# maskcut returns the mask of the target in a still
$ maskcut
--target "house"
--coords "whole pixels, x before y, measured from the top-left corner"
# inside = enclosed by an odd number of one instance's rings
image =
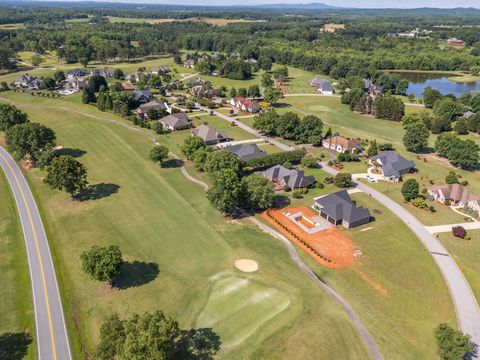
[[[326,149],[331,149],[339,153],[347,152],[352,153],[356,151],[361,149],[360,144],[357,140],[351,139],[346,138],[341,136],[334,136],[327,139],[324,139],[322,143],[323,147],[328,148]]]
[[[474,115],[475,113],[471,111],[467,111],[463,113],[462,117],[466,118],[467,119]]]
[[[27,73],[26,74],[19,76],[15,77],[13,81],[14,86],[19,87],[26,87],[29,83],[35,79],[35,77]]]
[[[308,187],[313,185],[315,181],[314,176],[305,176],[303,171],[296,170],[292,169],[292,170],[286,168],[280,165],[276,165],[262,172],[263,176],[265,177],[280,187],[288,186],[290,189]]]
[[[445,203],[448,202],[452,205],[456,205],[464,207],[469,207],[478,212],[480,212],[480,197],[474,194],[462,185],[456,183],[454,184],[447,184],[438,186],[434,186],[428,189],[428,194],[432,196],[433,200],[441,203]]]
[[[151,68],[151,73],[156,75],[165,74],[169,72],[170,72],[169,67],[165,65],[161,65],[159,66],[155,66]]]
[[[343,190],[315,199],[314,207],[323,218],[334,225],[341,225],[348,229],[365,224],[371,221],[371,216],[369,210],[363,207],[357,207],[354,201],[351,200],[347,190]]]
[[[313,78],[315,79],[310,80],[310,85],[316,89],[316,90],[322,94],[327,95],[333,95],[333,89],[332,85],[326,80],[318,77]]]
[[[125,82],[121,84],[122,89],[125,91],[135,91],[136,88],[135,87],[131,82]]]
[[[369,163],[376,168],[381,171],[384,180],[389,181],[398,182],[403,174],[411,172],[415,167],[414,161],[408,160],[403,157],[395,151],[385,151],[377,155],[373,156],[369,159]]]
[[[146,77],[148,79],[150,77],[150,73],[146,72],[138,71],[131,74],[130,73],[129,79],[135,81],[135,82],[139,82],[143,77]]]
[[[372,80],[366,79],[363,80],[364,84],[364,91],[365,91],[369,94],[374,96],[379,95],[381,95],[383,92],[383,87],[375,85]]]
[[[143,118],[146,119],[148,118],[147,114],[148,110],[152,109],[158,111],[160,111],[166,109],[166,104],[162,101],[158,100],[154,100],[147,103],[140,105],[134,112]]]
[[[27,85],[29,89],[34,90],[40,90],[44,88],[44,81],[43,79],[35,78]]]
[[[177,113],[174,113],[167,116],[159,120],[162,124],[164,128],[172,131],[186,129],[191,127],[191,122],[190,120],[185,113],[181,112]]]
[[[457,45],[464,45],[464,41],[456,38],[450,38],[446,40],[448,44]]]
[[[203,124],[192,130],[192,135],[200,138],[204,141],[205,145],[212,145],[231,140],[225,132],[221,132],[217,131],[214,127],[210,125]]]
[[[133,94],[134,101],[135,100],[139,102],[147,102],[151,100],[152,99],[152,95],[150,91],[146,90],[134,90],[132,94]]]
[[[84,79],[72,78],[65,83],[64,88],[66,90],[70,92],[77,92],[83,89],[87,84],[87,80]]]
[[[104,69],[93,69],[90,71],[90,75],[99,75],[105,77],[113,77],[114,75],[114,70]]]
[[[67,73],[67,79],[72,79],[78,77],[82,77],[87,75],[87,71],[84,69],[72,69],[74,70],[69,70]]]
[[[262,109],[261,108],[258,104],[258,103],[252,100],[248,100],[243,97],[238,97],[230,99],[229,104],[243,111],[254,113],[258,112]]]
[[[183,62],[182,66],[186,68],[194,68],[195,66],[195,60],[193,59],[187,59],[187,60]]]
[[[198,78],[191,79],[189,82],[190,85],[193,86],[201,86],[205,85],[206,81],[202,78],[200,77],[196,77]]]
[[[256,144],[240,144],[238,145],[229,146],[222,149],[230,152],[234,154],[243,161],[247,161],[268,155],[264,151],[260,150]]]
[[[196,86],[193,86],[193,87],[189,89],[189,93],[193,96],[198,97],[205,97],[210,98],[217,95],[217,91],[213,89],[200,85]]]

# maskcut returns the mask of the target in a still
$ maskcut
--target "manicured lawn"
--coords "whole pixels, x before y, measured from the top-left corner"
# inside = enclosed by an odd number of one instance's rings
[[[289,72],[288,79],[284,84],[287,88],[288,93],[293,94],[312,94],[317,92],[314,88],[310,86],[309,81],[313,79],[316,75],[331,82],[332,84],[333,80],[331,78],[321,75],[317,75],[311,72],[306,71],[298,68],[288,67]],[[277,65],[272,68],[280,67]]]
[[[453,236],[452,233],[442,233],[437,235],[439,239],[453,257],[461,269],[472,289],[478,301],[480,301],[480,277],[478,276],[480,269],[479,257],[480,253],[480,230],[470,230],[467,234],[472,238],[469,240],[461,239]]]
[[[47,54],[39,54],[42,58],[45,61],[39,65],[43,67],[51,65],[58,64],[59,60],[56,56],[50,53],[45,53]],[[23,51],[18,53],[20,60],[25,62],[31,64],[31,58],[36,54],[35,52],[27,51]]]
[[[354,242],[357,248],[362,250],[364,255],[355,267],[338,271],[328,270],[320,266],[301,251],[302,256],[316,271],[323,280],[339,291],[362,318],[385,358],[392,359],[436,358],[436,346],[432,331],[441,321],[456,325],[455,316],[447,288],[439,271],[430,255],[412,232],[392,213],[366,194],[357,193],[350,195],[358,204],[367,207],[375,218],[375,221],[350,230],[343,230]],[[374,209],[380,210],[381,214],[372,213]]]
[[[184,178],[176,168],[161,168],[147,159],[152,143],[143,135],[147,130],[137,132],[114,123],[92,119],[76,112],[80,111],[107,119],[117,119],[112,115],[98,112],[95,108],[61,100],[39,99],[19,94],[6,94],[9,98],[17,102],[21,108],[29,113],[31,118],[55,129],[60,145],[86,152],[78,159],[88,167],[90,183],[96,187],[98,200],[72,201],[66,194],[48,189],[41,181],[43,173],[36,169],[27,173],[46,225],[59,278],[69,329],[76,345],[75,358],[85,357],[78,352],[80,342],[89,353],[96,342],[103,317],[117,310],[123,318],[135,312],[160,309],[178,319],[182,327],[201,326],[206,314],[216,314],[219,322],[211,326],[221,334],[223,344],[237,344],[225,348],[219,357],[229,359],[314,357],[333,358],[340,353],[347,359],[368,359],[369,355],[355,330],[339,307],[292,263],[286,250],[278,241],[264,234],[248,223],[230,223],[210,206],[202,189]],[[265,303],[251,303],[243,311],[244,316],[229,318],[223,302],[212,302],[212,294],[218,293],[218,280],[224,277],[245,279],[252,283],[251,293],[273,292],[279,299],[268,303],[283,308],[288,298],[289,305],[280,312],[265,314]],[[93,281],[81,272],[80,253],[94,245],[119,244],[127,262],[119,279],[120,290]],[[247,276],[233,268],[234,259],[249,258],[259,262],[259,271]],[[241,298],[230,296],[228,302],[241,303]],[[69,111],[54,106],[68,107]]]
[[[1,274],[0,281],[0,339],[3,350],[10,360],[20,358],[14,354],[25,354],[21,359],[35,359],[36,347],[34,317],[27,257],[21,227],[16,210],[16,206],[7,181],[2,170],[0,170],[0,270]],[[24,340],[24,333],[30,334],[31,340]]]
[[[255,137],[237,126],[233,126],[228,122],[215,116],[207,115],[203,115],[197,117],[193,116],[193,123],[197,126],[201,124],[206,123],[215,127],[218,131],[222,131],[226,132],[228,136],[234,139],[235,141],[240,140],[254,139]]]

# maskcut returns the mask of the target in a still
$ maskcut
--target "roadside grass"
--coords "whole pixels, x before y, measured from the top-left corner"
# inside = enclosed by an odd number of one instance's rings
[[[375,218],[375,221],[350,230],[342,230],[363,252],[362,259],[352,268],[333,271],[320,266],[309,256],[299,250],[302,257],[324,281],[338,291],[361,317],[369,331],[375,339],[383,355],[391,359],[436,358],[436,348],[433,330],[441,321],[456,325],[455,315],[447,287],[436,265],[430,255],[413,233],[392,213],[375,200],[362,192],[350,195],[359,205],[367,207]],[[374,209],[380,210],[381,214],[372,213]]]
[[[437,237],[447,249],[450,254],[452,255],[462,271],[474,293],[478,303],[480,300],[480,279],[478,275],[480,270],[480,266],[478,259],[480,252],[480,230],[468,230],[467,233],[471,238],[471,240],[467,240],[454,237],[451,232],[438,234]]]
[[[2,349],[5,355],[16,359],[15,355],[25,353],[24,359],[36,359],[36,346],[34,314],[27,257],[23,237],[14,199],[4,173],[0,169],[0,217],[0,270],[1,274],[0,281],[0,320],[0,337],[2,341]],[[25,333],[30,334],[31,340],[24,344],[24,337]]]
[[[91,119],[77,111],[94,114],[106,119],[119,119],[114,115],[97,112],[96,108],[60,100],[39,99],[12,93],[6,96],[18,102],[18,106],[29,113],[31,120],[43,123],[56,131],[59,145],[86,151],[79,159],[89,169],[89,180],[96,190],[97,200],[73,201],[64,193],[50,190],[42,181],[43,174],[38,170],[30,170],[27,175],[42,213],[56,266],[71,336],[76,343],[74,356],[79,358],[85,356],[79,352],[80,343],[87,354],[92,352],[103,317],[116,311],[123,317],[148,310],[161,309],[178,319],[182,327],[195,326],[199,315],[208,303],[210,285],[214,285],[215,276],[231,273],[234,278],[245,276],[233,268],[234,259],[251,258],[259,263],[259,271],[248,277],[268,288],[278,289],[291,300],[288,308],[260,324],[256,330],[235,348],[223,350],[218,358],[239,359],[250,358],[259,351],[269,358],[296,357],[299,352],[307,358],[317,357],[332,358],[341,353],[345,359],[368,359],[369,355],[353,326],[338,306],[294,265],[282,244],[261,232],[247,222],[229,222],[210,206],[202,189],[185,179],[176,168],[161,168],[146,159],[153,144],[142,135],[144,130],[134,131],[118,124]],[[120,246],[128,267],[134,263],[137,270],[119,277],[130,281],[119,282],[121,291],[90,279],[81,270],[79,255],[90,246],[116,244]],[[230,327],[243,327],[235,320],[223,319],[218,331]],[[291,337],[300,333],[308,333],[308,338],[293,343]],[[235,334],[223,333],[222,341],[229,344]],[[210,304],[208,310],[220,314],[225,308],[216,308]],[[258,308],[251,305],[251,311],[258,314]],[[289,344],[288,349],[277,344]]]

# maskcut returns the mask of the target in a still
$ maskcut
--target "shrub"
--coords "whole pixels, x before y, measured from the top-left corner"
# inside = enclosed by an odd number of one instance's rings
[[[416,207],[422,209],[426,209],[428,207],[424,199],[418,197],[411,200],[411,204]]]
[[[324,183],[328,184],[332,184],[334,182],[334,178],[332,177],[327,177],[324,179]]]
[[[288,192],[290,191],[290,187],[289,186],[285,184],[283,187],[283,191]]]
[[[334,183],[336,187],[341,188],[347,188],[352,186],[352,178],[351,174],[347,173],[338,173],[335,177],[334,179]]]
[[[309,156],[307,157],[306,157],[301,160],[301,164],[306,167],[308,168],[312,168],[316,167],[317,162],[316,161],[313,157]]]
[[[302,196],[300,192],[296,190],[294,192],[293,190],[292,196],[293,198],[298,199],[302,198]]]
[[[456,226],[452,227],[452,234],[456,237],[463,239],[466,237],[467,233],[466,229],[464,227],[460,226]]]

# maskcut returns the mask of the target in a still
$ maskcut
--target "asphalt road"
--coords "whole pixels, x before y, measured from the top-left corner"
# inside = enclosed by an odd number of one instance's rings
[[[54,268],[45,231],[34,199],[26,181],[19,167],[13,159],[4,148],[0,146],[0,165],[3,169],[13,192],[21,222],[28,258],[34,306],[36,329],[36,336],[38,351],[38,359],[43,360],[70,360],[71,356],[63,312]]]
[[[356,187],[377,200],[400,218],[417,236],[431,255],[439,268],[449,289],[456,313],[458,322],[461,330],[471,336],[474,343],[480,346],[480,309],[473,293],[468,283],[460,269],[443,245],[429,232],[425,226],[408,211],[387,196],[365,184],[358,182]],[[337,171],[322,163],[322,169],[333,176],[337,174]]]

